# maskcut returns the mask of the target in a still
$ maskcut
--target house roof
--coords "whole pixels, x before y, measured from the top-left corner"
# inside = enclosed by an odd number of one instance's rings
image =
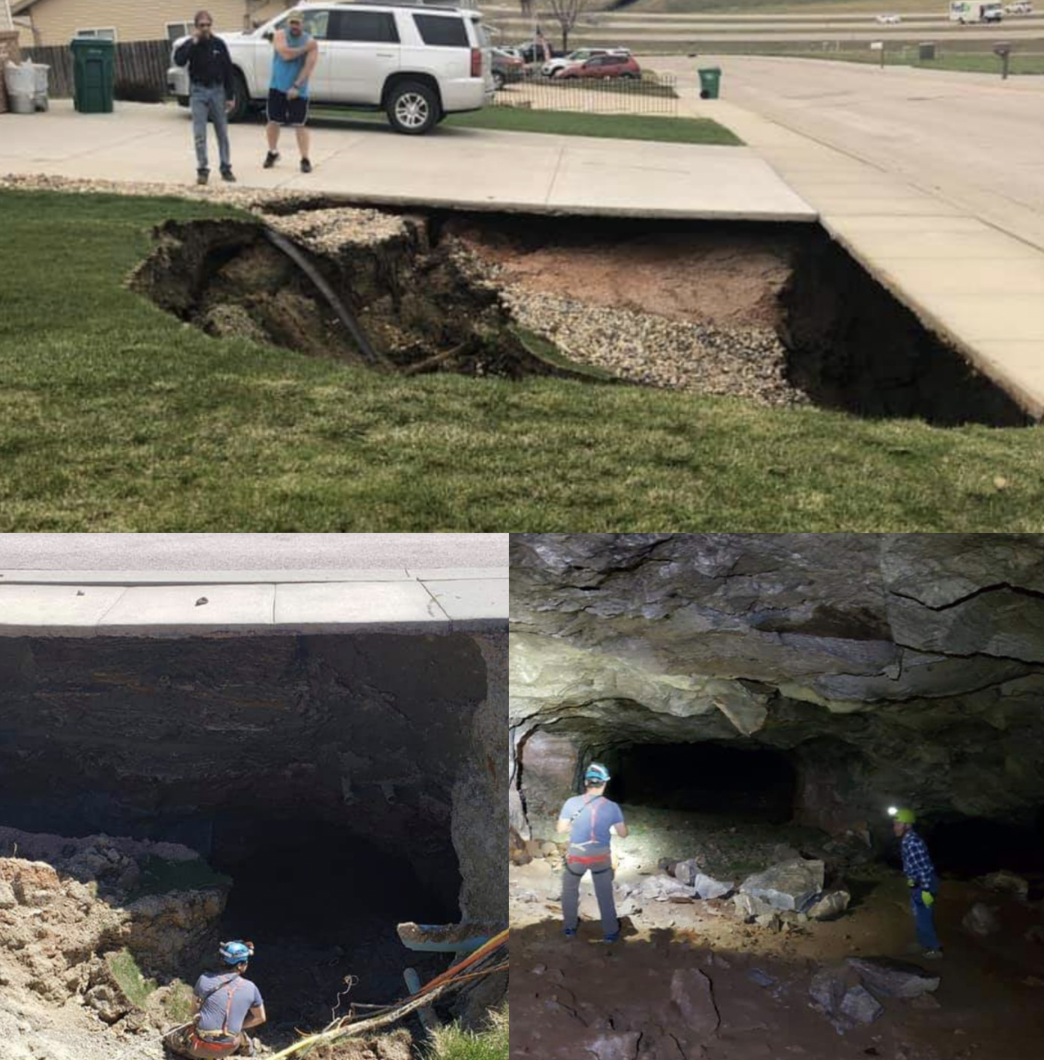
[[[17,15],[30,8],[38,0],[14,0],[11,4],[11,9],[12,15]]]

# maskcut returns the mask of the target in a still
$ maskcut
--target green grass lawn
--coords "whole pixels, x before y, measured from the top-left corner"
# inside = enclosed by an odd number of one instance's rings
[[[507,1060],[509,1053],[509,1019],[506,1006],[501,1012],[492,1012],[490,1024],[484,1031],[464,1031],[457,1023],[437,1028],[425,1052],[426,1060]]]
[[[658,115],[615,115],[527,109],[497,105],[476,112],[451,115],[443,122],[443,126],[606,138],[696,144],[739,145],[743,142],[729,130],[710,119],[675,118]],[[311,112],[325,123],[366,121],[387,124],[386,119],[382,113],[327,110],[316,108]]]
[[[842,530],[1044,530],[1044,430],[935,429],[914,421],[873,422],[813,409],[772,411],[736,400],[545,379],[518,384],[445,375],[400,378],[239,340],[212,340],[124,288],[123,277],[150,248],[150,227],[163,219],[214,216],[223,210],[189,201],[0,191],[0,220],[7,271],[0,331],[0,531],[221,531],[656,530],[813,531]]]

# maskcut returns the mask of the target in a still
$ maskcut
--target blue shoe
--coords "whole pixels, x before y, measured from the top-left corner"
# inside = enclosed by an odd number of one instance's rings
[[[570,939],[577,937],[577,929],[573,929],[565,928],[564,930],[565,938]]]
[[[612,944],[618,942],[620,938],[620,932],[617,931],[606,935],[600,941],[605,944]]]

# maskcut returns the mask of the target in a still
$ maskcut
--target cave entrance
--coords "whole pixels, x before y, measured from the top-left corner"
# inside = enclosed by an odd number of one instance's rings
[[[783,824],[791,820],[797,784],[796,771],[789,758],[781,752],[763,748],[746,749],[713,742],[696,743],[636,744],[607,756],[613,761],[612,797],[616,801],[630,805],[729,817],[767,824]]]
[[[225,844],[216,836],[211,865],[234,880],[221,923],[222,938],[250,938],[258,948],[250,972],[262,991],[272,1025],[322,1026],[327,1023],[346,976],[358,978],[347,997],[354,1002],[382,1003],[404,994],[403,969],[415,967],[424,981],[445,968],[445,955],[409,953],[398,939],[395,926],[401,922],[452,923],[461,917],[452,889],[427,886],[408,859],[324,821],[302,818],[238,827],[234,842]]]

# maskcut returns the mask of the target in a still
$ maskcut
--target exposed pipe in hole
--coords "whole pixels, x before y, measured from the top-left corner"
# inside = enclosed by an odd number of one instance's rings
[[[372,365],[390,371],[394,366],[374,347],[354,316],[321,274],[298,248],[290,240],[266,225],[262,225],[262,230],[266,238],[301,269],[321,294],[348,330],[364,358]]]

